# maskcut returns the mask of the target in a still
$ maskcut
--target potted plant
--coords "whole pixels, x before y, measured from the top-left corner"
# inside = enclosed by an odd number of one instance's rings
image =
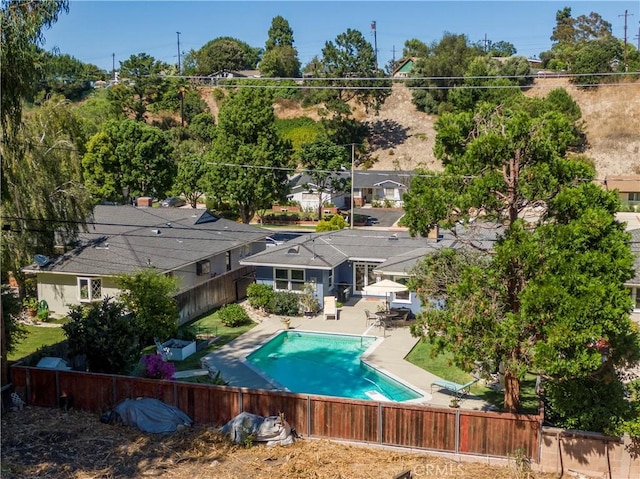
[[[450,408],[459,408],[459,402],[460,402],[459,398],[455,397],[454,397],[452,398],[451,399],[449,405]]]
[[[38,302],[37,298],[33,297],[28,297],[30,298],[24,298],[23,302],[23,306],[29,315],[29,316],[34,317],[36,316],[38,309]]]
[[[306,316],[313,316],[318,312],[320,307],[319,302],[315,296],[315,286],[311,283],[305,283],[302,289],[302,293],[300,299],[301,308]]]

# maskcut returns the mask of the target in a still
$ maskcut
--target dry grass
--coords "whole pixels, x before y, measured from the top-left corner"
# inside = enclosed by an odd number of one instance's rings
[[[2,415],[2,478],[7,479],[63,478],[68,479],[153,477],[195,479],[203,478],[300,479],[342,478],[347,479],[391,478],[403,471],[412,470],[415,477],[462,477],[482,479],[532,478],[550,478],[554,476],[529,473],[517,469],[513,463],[502,466],[470,462],[455,462],[432,455],[314,440],[303,439],[288,447],[242,446],[231,444],[212,429],[198,426],[169,435],[150,435],[126,426],[102,424],[96,415],[73,410],[66,413],[59,410],[33,407]]]

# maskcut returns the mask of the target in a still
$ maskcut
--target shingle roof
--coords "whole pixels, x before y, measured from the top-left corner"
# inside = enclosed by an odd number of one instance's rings
[[[171,271],[186,265],[255,241],[259,241],[267,236],[267,232],[255,227],[220,218],[207,211],[184,208],[139,208],[131,206],[100,206],[95,206],[93,219],[87,225],[88,231],[81,234],[79,247],[56,259],[45,267],[32,266],[26,271],[46,271],[61,273],[112,275],[127,272],[152,265],[162,271]]]
[[[240,262],[245,265],[294,267],[321,269],[332,269],[347,260],[377,262],[397,268],[404,262],[414,262],[425,254],[444,247],[451,247],[457,241],[451,236],[443,236],[438,242],[421,237],[413,238],[406,232],[391,233],[386,231],[356,230],[345,229],[332,232],[305,234],[282,245],[264,250]],[[495,228],[490,231],[476,241],[486,240],[491,233],[495,238]],[[484,245],[490,248],[490,243]]]
[[[408,187],[412,176],[412,172],[407,172],[391,170],[356,170],[354,173],[354,188],[370,188],[375,186],[382,187],[392,182],[394,186],[404,186]],[[315,186],[314,180],[306,173],[294,175],[290,180],[290,188],[297,188],[307,184]],[[350,171],[336,173],[336,175],[348,180],[352,177]]]

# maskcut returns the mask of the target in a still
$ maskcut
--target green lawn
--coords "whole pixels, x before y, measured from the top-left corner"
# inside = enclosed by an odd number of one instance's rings
[[[233,328],[228,327],[222,324],[216,311],[206,314],[181,328],[187,328],[198,334],[207,334],[216,336],[216,340],[213,344],[202,350],[190,356],[184,361],[175,362],[177,370],[183,370],[196,369],[200,367],[200,359],[205,355],[223,346],[256,326],[256,323],[252,322],[242,326]]]
[[[432,357],[433,346],[427,342],[419,341],[406,358],[411,363],[443,379],[461,384],[465,384],[473,379],[471,375],[453,365],[452,360],[453,356],[449,353],[442,354]],[[521,394],[522,412],[532,414],[538,413],[539,400],[535,392],[535,375],[527,375],[521,386]],[[503,392],[499,392],[477,383],[471,387],[471,394],[475,395],[490,403],[502,408],[503,406]]]
[[[46,327],[26,325],[24,326],[27,331],[27,335],[17,346],[16,350],[10,354],[8,354],[8,360],[13,361],[26,357],[40,348],[46,346],[58,343],[66,339],[66,338],[61,327]]]

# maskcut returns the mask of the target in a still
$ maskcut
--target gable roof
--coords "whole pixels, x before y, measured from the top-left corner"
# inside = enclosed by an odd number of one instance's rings
[[[354,170],[354,188],[364,188],[383,187],[388,183],[392,183],[390,187],[408,188],[413,174],[408,171],[386,170]],[[290,189],[302,187],[306,185],[317,187],[313,179],[306,173],[299,173],[290,177]],[[347,180],[351,179],[351,171],[344,171],[335,173],[335,175]]]
[[[413,69],[416,58],[412,57],[409,57],[399,60],[398,66],[392,71],[392,76],[396,76],[396,74],[401,73],[407,74]]]
[[[206,210],[198,210],[187,208],[144,208],[129,206],[109,206],[97,205],[92,220],[87,224],[87,232],[81,233],[78,248],[55,259],[45,267],[31,266],[24,271],[39,272],[45,271],[65,274],[112,275],[131,272],[151,265],[166,273],[192,263],[265,238],[269,234],[258,228],[221,218]]]
[[[605,186],[607,190],[612,190],[616,189],[620,192],[628,193],[633,192],[640,192],[640,175],[608,175],[605,179]]]

